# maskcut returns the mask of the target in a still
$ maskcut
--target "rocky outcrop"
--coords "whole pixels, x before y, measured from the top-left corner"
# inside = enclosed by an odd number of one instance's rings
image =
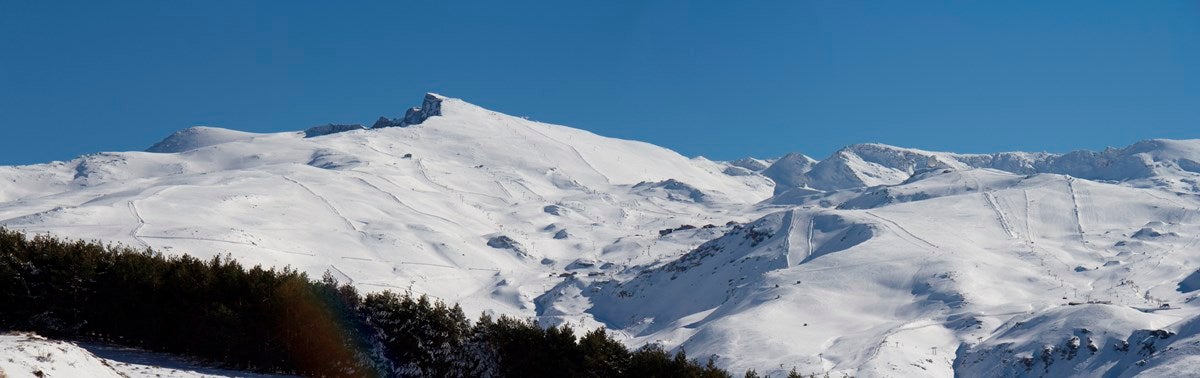
[[[769,162],[754,158],[750,157],[747,157],[731,161],[728,163],[733,166],[743,168],[752,171],[756,172],[765,170],[770,166]]]
[[[384,117],[381,116],[372,126],[371,129],[376,129],[390,127],[400,127],[402,124],[402,119],[395,119],[395,120]]]
[[[406,127],[423,123],[428,118],[441,115],[441,103],[444,97],[431,93],[427,93],[424,98],[421,106],[408,109],[402,118],[390,119],[381,116],[372,126],[373,129],[377,128],[394,127]]]
[[[559,205],[548,205],[543,208],[543,210],[545,213],[558,216],[562,216],[566,214],[568,210],[564,207]]]
[[[366,129],[362,125],[356,124],[327,124],[325,125],[317,126],[304,130],[305,138],[309,138],[343,132]]]

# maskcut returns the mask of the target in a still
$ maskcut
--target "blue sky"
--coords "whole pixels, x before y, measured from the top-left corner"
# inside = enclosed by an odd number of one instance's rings
[[[796,150],[821,158],[847,143],[876,142],[929,149],[980,152],[1008,150],[1061,151],[1121,146],[1146,138],[1200,138],[1200,1],[823,2],[533,1],[314,2],[0,1],[0,164],[22,164],[65,159],[96,151],[141,150],[175,130],[198,124],[261,132],[295,130],[330,122],[368,124],[380,115],[397,116],[431,90],[499,111],[585,129],[604,135],[648,141],[691,155],[728,159],[748,155],[770,157]]]

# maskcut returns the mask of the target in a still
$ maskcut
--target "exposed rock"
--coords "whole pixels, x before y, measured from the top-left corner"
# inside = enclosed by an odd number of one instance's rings
[[[571,270],[586,269],[594,267],[596,265],[596,261],[588,259],[581,259],[573,262],[569,264],[564,268]]]
[[[503,235],[497,235],[499,236],[494,236],[488,239],[487,244],[490,247],[500,249],[519,249],[519,243],[507,236]]]
[[[734,176],[749,176],[755,174],[755,171],[750,170],[746,168],[737,166],[730,166],[725,168],[722,172],[727,175]]]
[[[373,124],[372,128],[397,127],[406,127],[423,123],[428,118],[441,115],[441,103],[444,98],[439,95],[431,93],[427,93],[421,106],[408,109],[403,118],[391,119],[382,116]]]
[[[558,205],[548,205],[543,208],[544,212],[552,215],[561,216],[565,214],[567,210],[566,208]]]
[[[555,233],[556,234],[552,237],[555,239],[566,239],[570,236],[566,229],[562,229]]]
[[[343,132],[366,129],[362,125],[356,124],[327,124],[325,125],[317,126],[304,130],[305,138],[309,138]]]
[[[770,165],[765,161],[749,157],[739,159],[729,162],[729,164],[735,167],[739,167],[747,170],[756,172],[766,170]]]
[[[673,229],[667,229],[659,230],[659,236],[665,236],[677,231],[696,229],[698,227],[691,225],[682,225],[678,227]]]
[[[372,126],[371,128],[374,129],[389,127],[397,127],[402,126],[402,119],[398,119],[394,120],[386,118],[381,116]]]
[[[643,181],[633,186],[633,190],[645,194],[659,193],[655,195],[661,195],[665,194],[665,198],[669,200],[676,201],[704,202],[708,197],[706,193],[686,183],[673,179],[663,180],[665,181],[653,182],[649,182]]]

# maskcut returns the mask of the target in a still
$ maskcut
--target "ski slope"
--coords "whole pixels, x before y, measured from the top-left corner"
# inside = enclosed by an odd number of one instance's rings
[[[868,144],[849,146],[820,161],[797,153],[774,159],[721,162],[685,157],[666,149],[488,111],[460,100],[431,94],[401,122],[384,118],[373,130],[336,124],[303,132],[255,134],[210,127],[182,129],[145,152],[101,152],[66,162],[0,168],[0,225],[15,229],[152,248],[170,254],[229,255],[248,264],[295,267],[316,277],[327,272],[364,290],[410,290],[462,304],[467,311],[535,316],[545,323],[611,328],[632,346],[656,343],[697,356],[715,355],[720,365],[739,371],[749,368],[777,375],[791,370],[861,376],[1170,376],[1200,370],[1196,345],[1200,286],[1200,140],[1152,140],[1100,152],[959,154]]]

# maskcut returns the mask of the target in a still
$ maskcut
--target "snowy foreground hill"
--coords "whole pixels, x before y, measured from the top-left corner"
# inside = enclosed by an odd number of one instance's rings
[[[69,342],[50,340],[36,335],[9,333],[0,335],[0,376],[11,378],[30,377],[142,378],[175,377],[198,378],[233,377],[273,377],[268,375],[210,368],[178,357],[132,349],[90,344],[83,347]]]
[[[168,254],[230,255],[244,263],[295,267],[317,277],[327,271],[363,290],[411,290],[462,304],[467,311],[538,317],[544,323],[615,329],[632,347],[652,342],[685,350],[693,357],[715,355],[719,364],[736,372],[749,368],[777,375],[790,370],[863,376],[1184,376],[1200,370],[1200,190],[1200,141],[1149,140],[1102,152],[954,154],[868,144],[849,146],[820,161],[797,153],[770,160],[745,159],[729,162],[685,157],[663,148],[500,114],[451,98],[428,94],[422,106],[397,119],[380,119],[373,128],[332,124],[298,132],[256,134],[209,127],[182,129],[144,152],[97,153],[66,162],[0,168],[0,225],[23,231],[149,247]]]

